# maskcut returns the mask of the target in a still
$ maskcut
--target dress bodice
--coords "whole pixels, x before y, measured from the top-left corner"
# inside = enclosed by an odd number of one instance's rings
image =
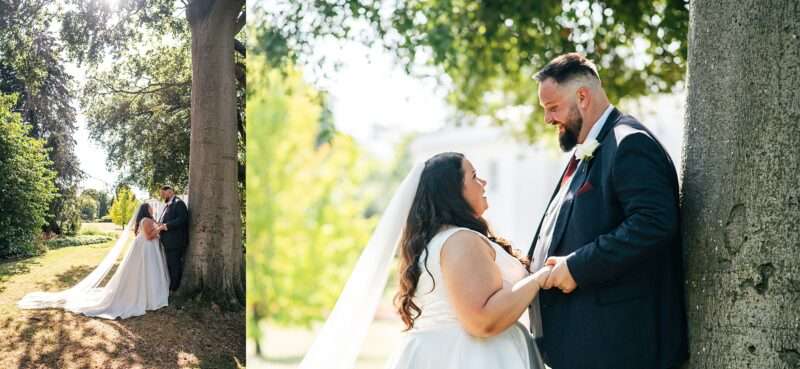
[[[498,245],[479,233],[466,228],[452,227],[441,231],[433,237],[420,258],[420,265],[422,272],[419,278],[415,295],[413,300],[421,310],[421,314],[415,321],[414,330],[422,330],[448,324],[459,323],[449,298],[447,289],[444,283],[440,260],[441,249],[448,238],[459,231],[472,232],[479,235],[487,241],[495,251],[495,262],[504,281],[513,284],[527,276],[528,272],[518,259],[509,254]]]

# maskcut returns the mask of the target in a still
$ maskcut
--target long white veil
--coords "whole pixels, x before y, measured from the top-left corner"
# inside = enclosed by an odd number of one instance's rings
[[[97,289],[113,267],[122,252],[129,241],[135,238],[134,233],[135,220],[139,205],[134,211],[129,221],[113,246],[94,270],[74,286],[66,290],[55,292],[30,292],[16,303],[19,309],[33,309],[62,308],[83,305],[93,290]],[[147,200],[156,214],[156,220],[164,208],[163,204],[155,200]],[[126,262],[127,253],[123,259],[121,263]]]
[[[387,282],[391,263],[396,252],[424,167],[424,162],[414,166],[394,195],[360,257],[335,306],[300,365],[299,369],[352,369],[377,309],[381,297]]]

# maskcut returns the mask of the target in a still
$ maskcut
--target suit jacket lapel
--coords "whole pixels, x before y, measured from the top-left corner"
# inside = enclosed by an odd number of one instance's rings
[[[564,196],[555,226],[553,231],[553,235],[547,257],[554,255],[560,246],[560,243],[571,215],[576,192],[585,182],[588,177],[588,174],[594,160],[581,161]],[[615,107],[607,118],[603,126],[596,139],[600,143],[621,116],[621,113]]]

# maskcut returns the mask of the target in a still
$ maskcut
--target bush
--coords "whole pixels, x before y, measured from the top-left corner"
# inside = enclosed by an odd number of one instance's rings
[[[97,244],[113,241],[115,239],[107,235],[78,235],[80,236],[68,237],[60,237],[46,241],[46,245],[48,249],[55,249],[64,247]]]
[[[53,170],[49,169],[52,164],[48,157],[43,140],[28,137],[30,127],[22,122],[20,115],[11,111],[15,97],[0,94],[0,203],[2,207],[0,214],[0,258],[36,255],[37,251],[36,238],[41,232],[50,203],[56,196],[55,178],[56,174]]]

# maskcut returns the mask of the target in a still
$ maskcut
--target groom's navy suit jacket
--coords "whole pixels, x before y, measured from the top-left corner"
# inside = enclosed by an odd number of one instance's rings
[[[187,247],[188,241],[188,210],[186,205],[181,199],[176,196],[173,202],[165,207],[161,221],[167,225],[167,231],[162,233],[160,237],[161,242],[164,246],[166,251],[182,251]]]
[[[679,213],[678,182],[674,166],[666,151],[648,130],[634,118],[613,109],[597,138],[600,144],[592,158],[577,168],[557,218],[548,256],[565,256],[575,253],[566,262],[578,288],[566,295],[556,288],[539,291],[543,326],[543,336],[538,342],[546,363],[554,369],[615,369],[672,368],[686,360],[688,353]],[[541,226],[541,222],[528,256],[532,257]]]

